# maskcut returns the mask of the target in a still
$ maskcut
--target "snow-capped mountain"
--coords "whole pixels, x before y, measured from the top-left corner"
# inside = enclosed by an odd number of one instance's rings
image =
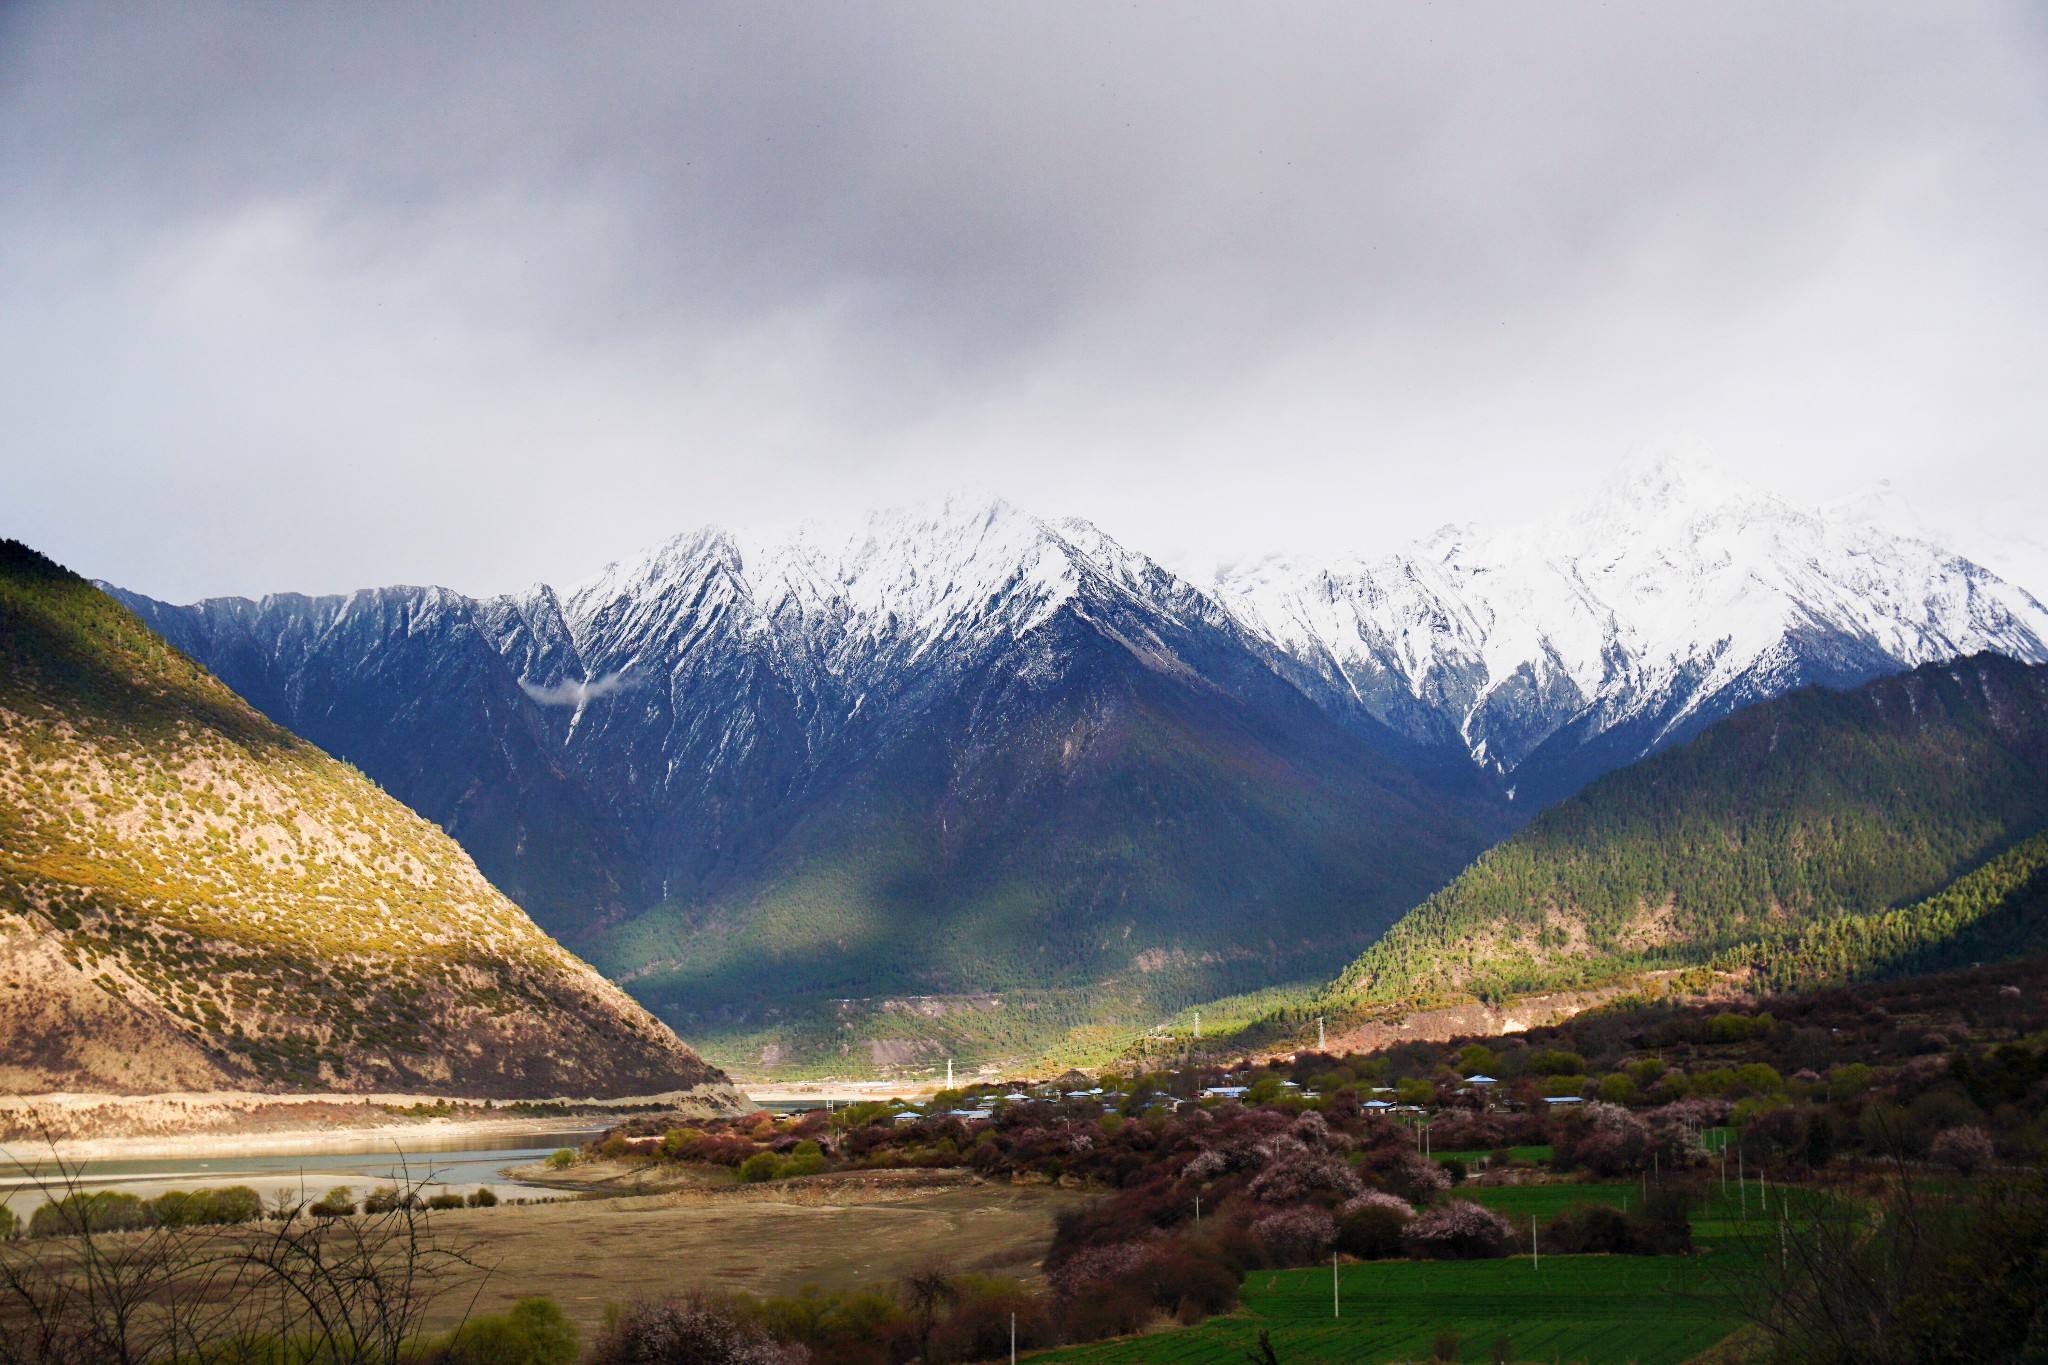
[[[1214,592],[1250,630],[1270,642],[1277,667],[1334,714],[1369,717],[1428,745],[1458,748],[1537,804],[1698,729],[1744,704],[1810,683],[1845,685],[1926,662],[1989,650],[2033,662],[2048,659],[2048,610],[2026,592],[1916,533],[1889,500],[1865,497],[1810,510],[1735,480],[1694,444],[1631,463],[1619,479],[1558,519],[1494,531],[1454,525],[1396,554],[1311,567],[1274,559],[1219,575]]]
[[[1050,523],[992,501],[877,515],[850,532],[814,528],[776,543],[713,530],[680,536],[559,592],[544,586],[487,601],[413,588],[175,607],[126,596],[150,623],[279,720],[352,762],[456,835],[499,886],[671,1019],[691,1025],[808,998],[1126,983],[1191,999],[1331,970],[1509,825],[1505,806],[1474,774],[1417,771],[1401,738],[1371,723],[1339,723],[1271,667],[1266,649],[1212,598],[1082,523]]]
[[[431,587],[169,605],[121,593],[148,622],[278,721],[354,764],[458,838],[501,890],[692,1034],[806,999],[1055,987],[1183,1001],[1328,972],[1535,807],[1751,701],[1811,682],[1845,684],[1979,649],[2048,661],[2048,612],[2031,597],[1865,503],[1802,510],[1682,453],[1639,465],[1556,521],[1493,532],[1455,527],[1385,558],[1307,567],[1271,560],[1198,586],[1080,521],[1047,522],[1000,502],[957,502],[769,540],[710,528],[676,537],[575,584],[479,600]]]

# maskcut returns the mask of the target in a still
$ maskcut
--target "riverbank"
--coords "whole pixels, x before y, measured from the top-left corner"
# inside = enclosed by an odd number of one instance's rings
[[[603,1128],[628,1113],[660,1109],[699,1119],[742,1113],[747,1105],[785,1109],[898,1098],[918,1102],[935,1093],[933,1085],[895,1082],[819,1081],[742,1086],[735,1091],[683,1092],[600,1101],[555,1098],[517,1108],[492,1102],[419,1094],[271,1094],[252,1092],[194,1092],[151,1095],[57,1094],[0,1097],[0,1151],[21,1159],[105,1160],[258,1155],[283,1152],[339,1153],[376,1151],[393,1143],[462,1145],[514,1134]]]
[[[24,1159],[98,1160],[206,1155],[251,1155],[283,1151],[326,1152],[368,1151],[401,1139],[408,1147],[426,1141],[460,1144],[511,1134],[601,1128],[621,1114],[657,1108],[705,1119],[744,1111],[747,1105],[736,1092],[722,1088],[602,1101],[556,1099],[516,1108],[441,1096],[402,1094],[265,1094],[249,1092],[203,1092],[131,1096],[67,1094],[0,1096],[0,1149]]]
[[[843,1105],[856,1102],[896,1099],[919,1102],[936,1093],[939,1087],[936,1082],[822,1080],[809,1082],[735,1083],[751,1103],[765,1108],[787,1108],[801,1106]]]

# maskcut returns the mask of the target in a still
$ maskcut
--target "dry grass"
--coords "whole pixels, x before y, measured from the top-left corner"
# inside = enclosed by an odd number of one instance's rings
[[[953,1172],[879,1172],[849,1180],[830,1176],[763,1186],[703,1189],[436,1215],[436,1229],[475,1245],[482,1263],[497,1265],[476,1308],[495,1312],[523,1295],[551,1294],[586,1332],[600,1321],[606,1304],[706,1288],[762,1294],[790,1294],[806,1283],[831,1288],[887,1284],[928,1263],[1030,1279],[1049,1244],[1056,1212],[1084,1197],[1074,1191],[980,1182]]]

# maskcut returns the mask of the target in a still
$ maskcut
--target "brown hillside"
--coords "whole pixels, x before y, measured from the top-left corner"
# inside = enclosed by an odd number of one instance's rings
[[[549,938],[483,878],[457,844],[353,770],[274,725],[92,585],[15,542],[0,542],[0,1085],[19,1090],[87,1089],[134,1093],[166,1089],[403,1090],[485,1097],[620,1096],[700,1089],[713,1104],[738,1103],[725,1078],[619,990]]]

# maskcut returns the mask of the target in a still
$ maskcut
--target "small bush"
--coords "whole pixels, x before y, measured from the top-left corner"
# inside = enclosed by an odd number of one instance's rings
[[[346,1186],[338,1186],[331,1189],[319,1200],[309,1206],[308,1212],[317,1218],[328,1219],[353,1215],[357,1211],[351,1188]]]
[[[497,1206],[500,1201],[495,1191],[487,1187],[482,1187],[468,1195],[466,1202],[470,1208],[488,1208]]]
[[[521,1298],[507,1314],[476,1317],[457,1329],[444,1345],[426,1354],[425,1365],[574,1365],[580,1344],[576,1329],[551,1297]]]
[[[576,1152],[569,1148],[562,1148],[551,1153],[545,1160],[546,1166],[552,1170],[564,1170],[571,1166],[576,1160]]]
[[[1115,1279],[1090,1282],[1081,1293],[1067,1304],[1062,1315],[1063,1334],[1068,1341],[1082,1342],[1135,1333],[1150,1319],[1152,1309],[1148,1298],[1134,1285]]]
[[[30,1220],[30,1235],[40,1237],[127,1230],[143,1227],[150,1221],[147,1208],[137,1195],[107,1191],[69,1194],[56,1201],[47,1202],[36,1210]]]
[[[1691,1250],[1691,1232],[1684,1199],[1665,1196],[1661,1193],[1646,1207],[1625,1213],[1615,1206],[1597,1203],[1584,1205],[1557,1216],[1544,1227],[1541,1244],[1558,1253],[1661,1256]]]
[[[206,1225],[240,1224],[257,1220],[262,1215],[262,1199],[254,1189],[244,1185],[192,1192],[168,1191],[145,1204],[150,1220],[162,1226],[175,1227]]]
[[[464,1196],[451,1192],[444,1192],[431,1196],[426,1202],[426,1207],[431,1210],[451,1210],[465,1207]]]
[[[788,1178],[819,1173],[825,1169],[825,1158],[818,1142],[808,1139],[799,1143],[783,1161],[775,1178]]]
[[[784,1159],[772,1152],[761,1152],[749,1157],[737,1168],[739,1177],[743,1182],[756,1183],[774,1180],[783,1173]]]
[[[1930,1144],[1929,1155],[1932,1160],[1950,1166],[1965,1176],[1972,1175],[1990,1165],[1995,1155],[1992,1140],[1982,1127],[1971,1125],[1948,1129],[1936,1135]]]
[[[1335,1250],[1365,1260],[1391,1259],[1401,1256],[1404,1250],[1403,1231],[1408,1220],[1388,1207],[1370,1206],[1344,1216],[1338,1225],[1334,1246]]]

